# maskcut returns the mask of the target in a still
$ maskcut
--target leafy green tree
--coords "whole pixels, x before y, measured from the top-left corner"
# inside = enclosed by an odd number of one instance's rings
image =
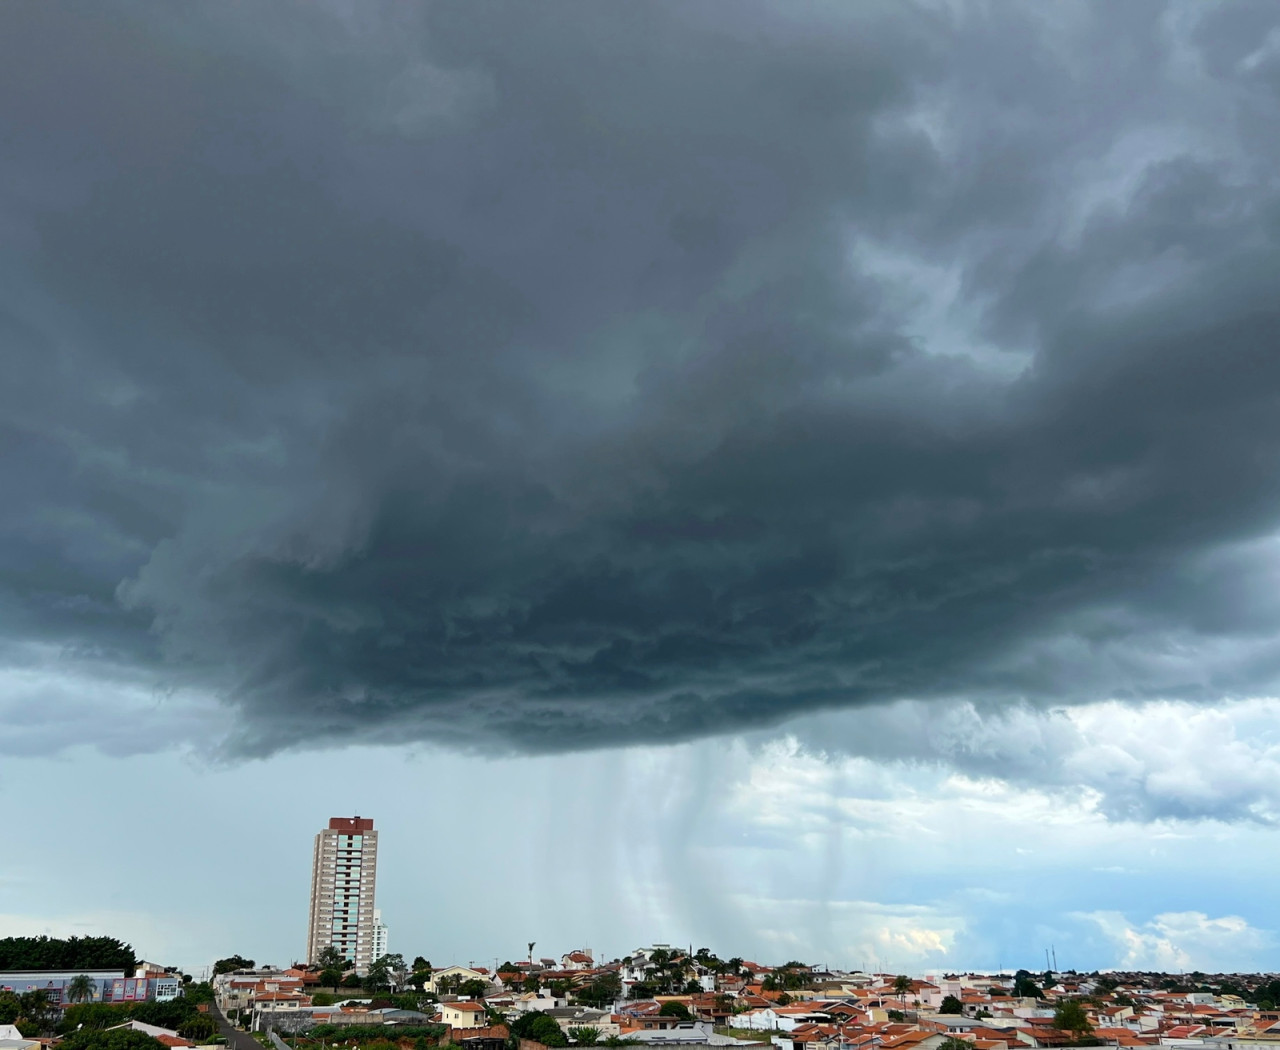
[[[164,1045],[145,1033],[125,1028],[119,1028],[106,1030],[86,1028],[69,1034],[59,1044],[60,1050],[165,1050]]]
[[[349,961],[338,948],[332,945],[326,945],[316,956],[315,965],[319,968],[321,983],[330,987],[336,992],[343,974],[350,965]],[[333,976],[336,971],[337,977]]]
[[[537,976],[532,974],[524,978],[522,985],[523,991],[527,993],[537,993],[541,988],[541,982]]]
[[[127,1006],[96,1002],[74,1004],[64,1009],[58,1027],[58,1033],[66,1034],[81,1028],[104,1028],[123,1023],[127,1020],[129,1011]]]
[[[458,987],[458,994],[467,996],[473,999],[483,997],[488,990],[488,986],[487,982],[479,978],[471,978],[461,983]]]
[[[943,998],[940,1007],[940,1013],[945,1014],[963,1014],[963,1005],[961,1000],[953,995],[948,995]]]
[[[92,999],[97,991],[97,982],[87,975],[82,973],[73,978],[68,984],[66,990],[68,1000],[72,1003],[81,1003]]]
[[[511,1035],[517,1039],[529,1039],[551,1047],[563,1047],[568,1045],[568,1039],[554,1019],[542,1011],[531,1011],[520,1016],[510,1027]]]
[[[898,1023],[906,1021],[905,1014],[903,1011],[895,1009],[891,1009],[887,1011],[887,1015],[890,1021]]]
[[[19,995],[21,1006],[21,1015],[16,1023],[21,1027],[20,1023],[24,1018],[38,1032],[42,1033],[51,1030],[58,1008],[51,1003],[45,990],[36,989]]]
[[[73,937],[65,939],[41,936],[37,937],[0,937],[0,970],[117,970],[122,973],[132,971],[137,961],[133,947],[112,937],[102,936]]]
[[[1065,1000],[1056,1007],[1054,1015],[1054,1026],[1063,1031],[1070,1032],[1077,1040],[1092,1033],[1093,1029],[1089,1021],[1083,1004],[1078,1000]]]
[[[255,961],[236,955],[215,961],[213,972],[215,976],[236,971],[242,969],[252,969],[255,965]]]
[[[194,1007],[200,1004],[212,1004],[214,1000],[214,992],[210,982],[193,982],[185,986],[182,999]]]
[[[389,955],[383,955],[373,961],[370,965],[364,980],[364,987],[371,991],[382,991],[390,988],[392,980]]]
[[[893,991],[899,995],[902,1007],[905,1011],[905,994],[910,991],[912,986],[911,980],[905,975],[898,975],[895,979],[893,985]]]
[[[1021,998],[1041,998],[1042,994],[1041,990],[1036,984],[1030,972],[1024,969],[1019,969],[1015,975],[1013,990],[1013,996]]]
[[[600,1036],[600,1031],[597,1027],[591,1026],[569,1027],[568,1034],[575,1044],[587,1046],[593,1046],[597,1044]]]
[[[358,989],[362,987],[362,980],[358,974],[352,973],[344,977],[341,983],[342,987],[353,989]]]
[[[206,1014],[196,1013],[180,1024],[176,1030],[179,1036],[198,1044],[202,1044],[217,1033],[217,1026],[214,1020]]]
[[[134,1003],[128,1007],[129,1017],[146,1023],[174,1030],[193,1015],[198,1015],[194,1005],[182,997],[166,1001],[146,1001]]]
[[[616,973],[611,972],[602,974],[596,977],[576,993],[577,1002],[598,1007],[602,1007],[617,1001],[622,995],[622,980]]]
[[[21,1002],[18,996],[10,990],[0,990],[0,1024],[13,1025],[21,1012]]]
[[[670,1016],[675,1017],[681,1020],[690,1021],[694,1019],[688,1008],[683,1002],[673,1000],[667,1002],[662,1005],[659,1011],[659,1016]]]

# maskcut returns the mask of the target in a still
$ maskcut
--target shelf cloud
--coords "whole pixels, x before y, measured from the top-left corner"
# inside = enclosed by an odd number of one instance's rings
[[[777,725],[803,714],[902,700],[1036,708],[1092,702],[1196,702],[1275,695],[1280,675],[1280,322],[1275,289],[1280,266],[1280,18],[1270,4],[1001,8],[961,4],[759,5],[569,4],[555,10],[477,2],[454,6],[279,5],[247,24],[220,8],[15,6],[0,12],[0,108],[7,138],[0,193],[0,611],[7,666],[52,651],[78,674],[100,665],[158,692],[196,690],[230,708],[224,751],[239,757],[316,744],[429,740],[476,751],[549,751],[666,742]]]

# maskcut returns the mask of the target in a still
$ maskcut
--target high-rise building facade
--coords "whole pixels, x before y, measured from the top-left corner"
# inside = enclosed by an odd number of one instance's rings
[[[327,828],[315,835],[307,959],[314,964],[325,947],[332,945],[345,957],[359,974],[365,974],[374,958],[376,913],[374,908],[377,852],[377,833],[372,819],[357,817],[331,817]]]
[[[375,908],[373,913],[374,919],[371,959],[375,961],[388,952],[388,929],[381,916],[381,910]]]

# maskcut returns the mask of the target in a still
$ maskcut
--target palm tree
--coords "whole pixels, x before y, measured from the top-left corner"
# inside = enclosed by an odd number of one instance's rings
[[[97,988],[96,982],[86,974],[81,973],[70,980],[67,986],[67,997],[70,1002],[77,1003],[93,1000]]]
[[[908,977],[904,975],[900,975],[895,978],[893,986],[894,991],[900,995],[900,1000],[905,1014],[905,994],[911,990],[912,983]]]

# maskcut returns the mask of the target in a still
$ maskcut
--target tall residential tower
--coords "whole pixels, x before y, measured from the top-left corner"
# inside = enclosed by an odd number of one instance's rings
[[[372,818],[331,817],[327,828],[315,835],[308,941],[308,961],[314,964],[325,947],[332,945],[345,957],[360,975],[366,973],[374,957],[375,924],[377,920],[374,909],[377,851],[377,836]]]

